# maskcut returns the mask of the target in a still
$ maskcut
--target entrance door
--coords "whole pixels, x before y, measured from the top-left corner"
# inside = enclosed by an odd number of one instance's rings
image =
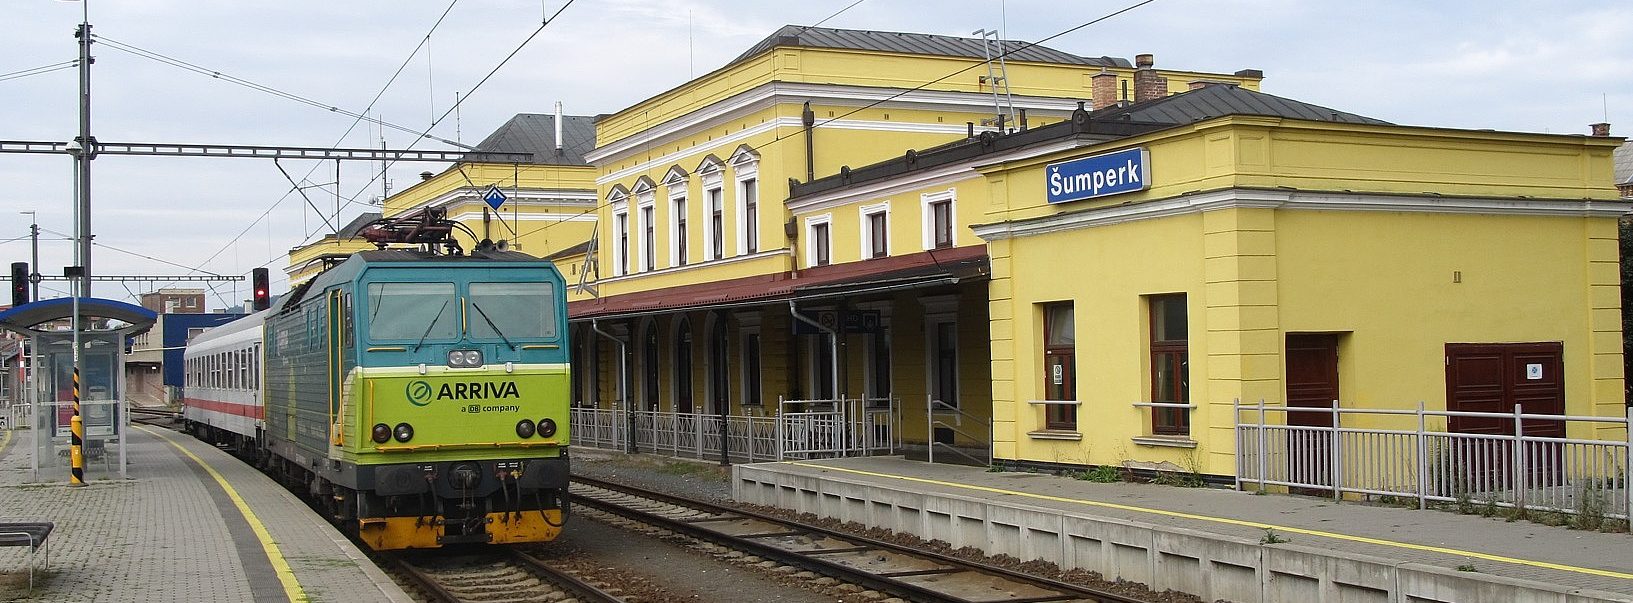
[[[710,376],[710,411],[723,416],[729,412],[729,393],[730,389],[728,363],[728,337],[724,318],[717,317],[710,334],[710,347],[708,372]]]
[[[1479,344],[1446,344],[1447,409],[1452,411],[1512,414],[1517,403],[1526,414],[1564,414],[1564,395],[1562,342]],[[1511,439],[1461,441],[1452,453],[1449,469],[1465,481],[1463,488],[1476,493],[1512,488],[1511,461],[1514,457]],[[1558,483],[1544,477],[1559,472],[1560,444],[1550,442],[1528,442],[1524,450],[1530,475],[1527,481]],[[1513,436],[1514,419],[1499,417],[1455,417],[1448,418],[1448,430],[1453,433],[1502,435]],[[1525,419],[1522,424],[1526,436],[1564,438],[1566,433],[1565,421]]]
[[[1334,401],[1339,399],[1338,366],[1338,334],[1303,334],[1289,333],[1286,339],[1286,405],[1291,408],[1330,409]],[[1288,429],[1288,481],[1331,485],[1331,433],[1324,429]],[[1293,427],[1333,428],[1331,412],[1300,412],[1291,410],[1287,413],[1286,424]],[[1325,489],[1296,489],[1308,494],[1321,494]]]

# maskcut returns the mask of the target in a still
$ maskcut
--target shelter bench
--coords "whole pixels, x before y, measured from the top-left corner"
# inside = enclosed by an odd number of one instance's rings
[[[54,522],[10,522],[0,521],[0,547],[9,547],[24,546],[29,547],[29,590],[31,594],[34,583],[35,556],[43,546],[45,550],[44,567],[49,569],[49,547],[47,539],[54,527]]]

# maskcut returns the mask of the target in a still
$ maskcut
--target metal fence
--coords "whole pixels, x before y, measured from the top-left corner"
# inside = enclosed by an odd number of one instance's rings
[[[1413,499],[1420,508],[1438,502],[1551,511],[1626,519],[1633,513],[1629,484],[1633,482],[1633,439],[1628,430],[1633,411],[1623,418],[1524,413],[1517,404],[1512,414],[1426,410],[1420,402],[1416,410],[1359,409],[1343,408],[1335,401],[1330,408],[1243,405],[1236,402],[1237,488],[1283,486],[1341,498],[1345,493]],[[1620,429],[1621,440],[1559,437],[1562,432],[1584,435]],[[1455,419],[1483,426],[1482,433],[1451,432],[1448,426]],[[1345,425],[1366,422],[1366,428]]]
[[[572,445],[585,447],[653,453],[677,457],[719,460],[723,457],[738,462],[890,454],[895,452],[896,425],[894,400],[838,399],[830,400],[780,400],[775,415],[731,415],[583,408],[571,409]]]

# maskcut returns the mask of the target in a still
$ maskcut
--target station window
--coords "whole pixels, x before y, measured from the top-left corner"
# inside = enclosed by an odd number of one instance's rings
[[[812,226],[812,241],[814,257],[813,266],[823,266],[831,264],[831,242],[828,223],[820,223]]]
[[[709,214],[709,231],[710,245],[709,250],[710,254],[709,259],[720,259],[724,257],[724,238],[723,205],[722,190],[718,188],[713,188],[706,191],[706,201]]]
[[[757,253],[758,240],[757,180],[753,178],[746,178],[741,181],[741,188],[743,204],[743,215],[742,234],[744,245],[744,253]]]
[[[650,271],[655,269],[655,237],[654,206],[648,205],[640,209],[641,228],[643,229],[642,252],[645,270]]]
[[[880,204],[860,208],[861,217],[862,245],[862,257],[866,259],[875,258],[882,258],[888,255],[889,241],[889,228],[888,205]]]
[[[1057,302],[1043,305],[1044,400],[1053,401],[1076,401],[1075,358],[1075,328],[1072,302]],[[1077,430],[1077,405],[1051,404],[1046,406],[1046,429]]]
[[[927,250],[951,247],[955,245],[955,226],[957,222],[954,189],[921,195],[923,231],[923,247]]]
[[[1150,322],[1149,327],[1150,337],[1151,402],[1189,403],[1188,372],[1187,300],[1184,294],[1152,296],[1148,297]],[[1189,408],[1152,408],[1152,429],[1155,434],[1168,435],[1189,435]]]
[[[627,273],[629,262],[628,245],[629,247],[628,217],[627,213],[618,213],[615,217],[616,256],[614,269],[615,275],[623,275]]]
[[[687,264],[687,225],[686,200],[684,196],[674,197],[672,201],[674,220],[674,240],[673,245],[674,251],[674,266],[683,266]]]

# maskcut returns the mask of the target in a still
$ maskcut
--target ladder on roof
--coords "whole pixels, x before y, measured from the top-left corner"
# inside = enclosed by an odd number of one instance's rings
[[[579,272],[579,278],[576,287],[579,291],[587,293],[594,298],[599,298],[597,282],[599,278],[597,255],[599,228],[592,229],[592,235],[587,247],[585,259],[582,268]],[[590,277],[593,271],[594,278]]]
[[[982,125],[996,126],[1001,134],[1019,126],[1008,81],[1004,49],[1005,45],[997,30],[980,29],[972,33],[981,37],[984,55],[989,73],[980,79],[981,85],[990,87],[994,100],[994,118],[982,121]]]

